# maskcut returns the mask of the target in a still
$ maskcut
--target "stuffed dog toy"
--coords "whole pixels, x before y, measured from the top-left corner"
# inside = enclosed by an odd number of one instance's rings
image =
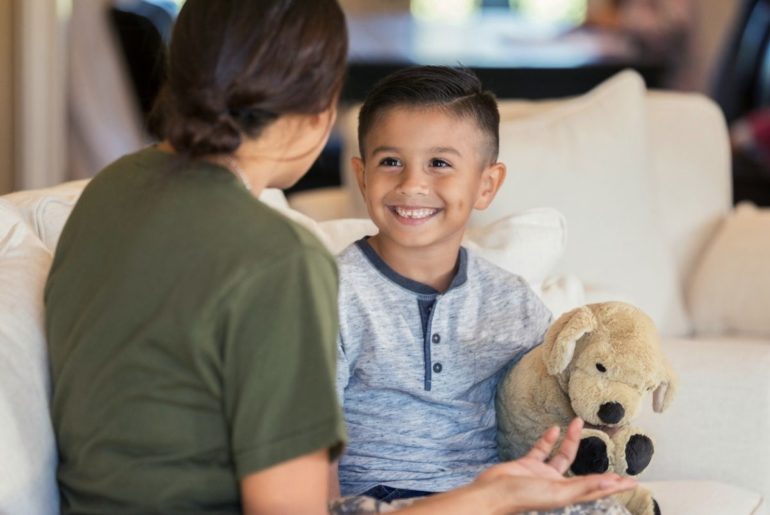
[[[661,350],[656,329],[651,319],[637,307],[621,302],[607,302],[584,306],[564,314],[548,329],[544,342],[522,358],[499,383],[496,402],[498,421],[497,441],[503,459],[516,459],[525,454],[547,428],[556,425],[564,429],[575,416],[582,418],[585,424],[577,456],[571,468],[572,473],[578,475],[610,471],[621,475],[636,476],[650,464],[654,449],[652,437],[631,424],[645,395],[652,391],[653,410],[660,413],[669,406],[675,391],[676,379]],[[632,491],[617,495],[633,515],[653,515],[661,512],[648,490],[638,487]]]

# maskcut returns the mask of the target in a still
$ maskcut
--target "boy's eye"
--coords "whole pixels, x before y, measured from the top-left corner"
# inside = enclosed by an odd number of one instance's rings
[[[442,159],[435,158],[430,161],[430,166],[434,168],[447,168],[451,166],[449,163]]]
[[[384,158],[379,162],[380,166],[391,167],[395,167],[400,166],[400,161],[394,158],[388,157]]]

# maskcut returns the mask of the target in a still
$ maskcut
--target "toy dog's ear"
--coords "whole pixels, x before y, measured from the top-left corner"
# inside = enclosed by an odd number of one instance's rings
[[[665,371],[663,379],[658,383],[653,392],[653,410],[658,413],[662,412],[670,406],[677,388],[678,379],[667,362],[665,365]]]
[[[549,374],[554,375],[561,373],[566,369],[572,359],[577,341],[584,335],[596,329],[597,321],[593,313],[589,308],[584,306],[563,314],[547,331],[544,342],[544,360]]]

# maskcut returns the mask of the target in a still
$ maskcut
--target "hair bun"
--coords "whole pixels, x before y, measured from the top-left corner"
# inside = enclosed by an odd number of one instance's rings
[[[169,119],[166,126],[166,135],[172,145],[176,150],[194,157],[219,154],[228,154],[234,152],[241,145],[241,134],[237,123],[229,113],[225,111],[212,119],[208,119],[198,116],[174,116]]]

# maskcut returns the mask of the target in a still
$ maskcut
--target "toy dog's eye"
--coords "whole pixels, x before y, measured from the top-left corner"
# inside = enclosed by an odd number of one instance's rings
[[[607,370],[605,366],[604,365],[600,363],[596,363],[596,369],[603,373]]]

